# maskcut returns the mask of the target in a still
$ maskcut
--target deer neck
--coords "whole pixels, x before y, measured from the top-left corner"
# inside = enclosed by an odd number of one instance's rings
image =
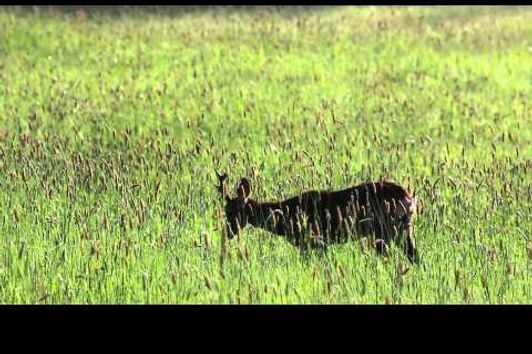
[[[252,226],[260,228],[279,235],[284,235],[285,232],[283,216],[285,216],[279,212],[284,209],[283,207],[283,203],[276,203],[264,202],[262,203],[255,200],[250,200],[249,202],[250,211],[248,217],[248,221]],[[276,222],[271,218],[276,218]]]

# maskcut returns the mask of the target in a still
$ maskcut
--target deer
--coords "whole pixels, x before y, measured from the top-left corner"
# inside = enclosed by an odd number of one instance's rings
[[[228,177],[227,173],[220,174],[216,172],[219,182],[216,188],[225,202],[225,233],[230,240],[249,225],[286,238],[288,242],[297,247],[326,250],[328,245],[345,243],[350,240],[364,238],[373,240],[373,246],[379,254],[387,253],[392,242],[399,243],[411,264],[419,264],[419,257],[415,245],[413,226],[413,218],[416,208],[416,198],[406,189],[400,185],[382,178],[379,182],[368,181],[346,189],[334,191],[322,191],[310,190],[285,200],[272,202],[260,202],[251,198],[252,189],[250,181],[246,178],[241,178],[236,189],[236,196],[232,198],[226,184]]]

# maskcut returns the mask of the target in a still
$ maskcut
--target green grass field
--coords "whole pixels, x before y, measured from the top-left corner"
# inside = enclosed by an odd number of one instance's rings
[[[532,303],[532,158],[532,8],[405,7],[338,7],[303,9],[211,9],[154,13],[132,9],[112,13],[9,8],[0,11],[0,303]],[[395,246],[389,257],[381,257],[355,242],[305,257],[282,239],[257,229],[245,229],[241,241],[230,240],[226,257],[221,257],[221,200],[215,188],[215,170],[229,172],[231,186],[245,175],[253,182],[253,197],[263,200],[286,198],[310,189],[340,189],[383,175],[413,189],[424,207],[415,220],[415,237],[423,262],[402,275],[409,263]]]

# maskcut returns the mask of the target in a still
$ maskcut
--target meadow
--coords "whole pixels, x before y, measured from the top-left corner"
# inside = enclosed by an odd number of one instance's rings
[[[5,7],[0,12],[0,302],[6,304],[150,303],[361,304],[532,303],[532,175],[532,9],[523,7],[342,7],[245,9],[223,8],[149,12],[137,9],[85,11]],[[228,173],[231,187],[244,175],[252,181],[254,198],[265,201],[286,198],[310,189],[342,189],[383,175],[414,190],[421,206],[415,221],[415,237],[423,263],[412,267],[397,247],[385,258],[355,242],[305,257],[281,238],[249,227],[240,238],[222,243],[222,201],[216,189],[216,171]]]

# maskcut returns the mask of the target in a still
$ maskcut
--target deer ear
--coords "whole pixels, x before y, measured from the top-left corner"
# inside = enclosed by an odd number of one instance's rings
[[[237,194],[239,198],[244,200],[248,199],[251,194],[251,185],[248,179],[246,178],[242,178],[238,186],[237,193]]]
[[[219,174],[216,170],[215,172],[219,181],[219,185],[215,185],[217,189],[223,198],[224,196],[227,200],[228,195],[225,184],[226,179],[227,181],[228,176],[226,173],[222,174]]]

